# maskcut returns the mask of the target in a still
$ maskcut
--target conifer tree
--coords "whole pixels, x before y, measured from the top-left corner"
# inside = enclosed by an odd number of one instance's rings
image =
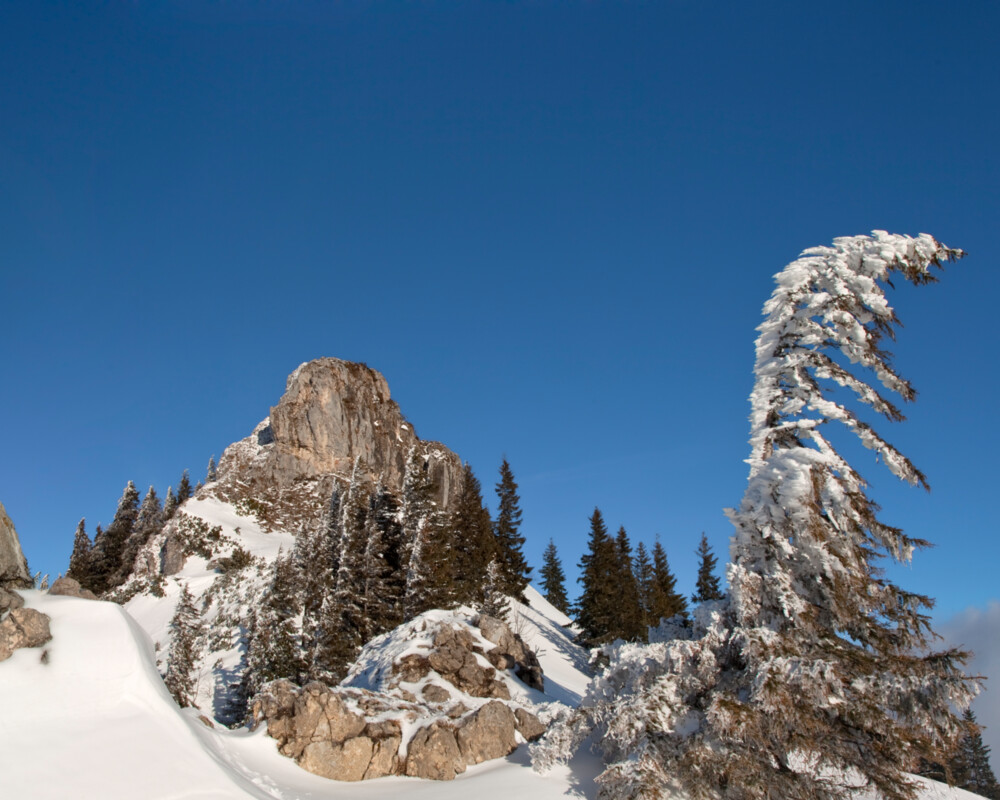
[[[570,609],[565,587],[565,577],[554,541],[551,539],[543,555],[543,566],[540,572],[542,586],[546,600],[564,614],[569,614]]]
[[[164,681],[175,700],[182,707],[194,705],[196,700],[197,680],[196,668],[197,664],[198,640],[202,636],[204,628],[192,594],[186,584],[182,590],[174,615],[170,623],[171,641],[167,662],[168,666]]]
[[[150,486],[139,508],[135,523],[123,549],[120,566],[112,582],[116,585],[124,583],[133,572],[136,558],[140,550],[150,539],[161,531],[165,522],[161,505],[153,486]]]
[[[735,527],[727,597],[710,613],[697,613],[686,638],[616,652],[587,701],[565,724],[551,727],[539,762],[565,752],[596,729],[609,767],[599,778],[604,798],[656,797],[669,785],[698,800],[828,800],[867,793],[887,800],[912,800],[917,790],[905,771],[919,757],[938,762],[964,725],[952,709],[967,707],[978,683],[962,672],[968,654],[955,649],[933,651],[927,613],[932,599],[901,590],[886,577],[876,559],[886,557],[905,562],[925,543],[879,520],[865,482],[836,448],[826,431],[837,422],[875,453],[894,475],[914,485],[927,485],[923,473],[837,397],[851,396],[891,421],[903,416],[870,377],[909,401],[916,393],[894,369],[882,344],[898,323],[881,285],[897,275],[918,286],[935,280],[929,268],[961,256],[924,233],[915,238],[876,233],[837,239],[832,247],[811,248],[779,274],[758,339],[752,407],[750,474],[742,505],[728,514]]]
[[[285,678],[298,683],[306,670],[299,644],[299,634],[296,623],[300,610],[296,592],[297,575],[291,555],[280,552],[271,570],[271,577],[255,615],[247,653],[247,695],[250,699],[267,682],[281,678]]]
[[[503,569],[498,559],[494,557],[489,563],[486,572],[485,581],[483,587],[483,598],[480,605],[480,609],[483,614],[502,620],[506,620],[509,610],[509,601],[504,589],[504,578]]]
[[[610,633],[616,638],[621,638],[627,641],[646,641],[646,629],[643,625],[643,617],[638,586],[634,572],[631,545],[625,528],[621,525],[615,539],[616,577],[615,585],[618,593],[618,602],[615,607],[613,628]]]
[[[360,458],[356,458],[351,480],[342,505],[342,517],[340,543],[335,591],[336,606],[341,616],[338,635],[345,653],[352,658],[364,643],[364,633],[370,627],[369,621],[364,618],[364,556],[366,545],[366,524],[370,501],[370,494]]]
[[[95,536],[91,565],[91,581],[94,593],[102,593],[116,586],[115,580],[122,566],[122,558],[125,545],[132,532],[138,515],[139,499],[137,491],[133,483],[129,480],[120,499],[113,521],[106,530]]]
[[[211,483],[217,481],[217,466],[213,453],[208,463],[206,474],[205,483]]]
[[[504,457],[500,467],[500,479],[496,486],[496,492],[498,499],[498,509],[496,522],[494,528],[498,559],[502,574],[505,593],[522,601],[524,600],[524,591],[528,584],[531,571],[523,554],[525,539],[519,532],[522,518],[518,488],[509,464]]]
[[[442,585],[442,595],[447,597],[451,604],[476,604],[482,601],[488,565],[495,557],[500,565],[501,575],[505,575],[494,536],[492,521],[483,501],[481,486],[470,465],[466,463],[463,468],[462,484],[456,497],[449,521],[448,538],[448,551],[441,562],[446,571],[439,581]]]
[[[665,550],[657,537],[653,550],[653,579],[650,600],[650,624],[654,626],[658,625],[662,619],[668,619],[676,615],[687,616],[687,603],[683,595],[676,590],[676,580],[670,568]]]
[[[590,519],[590,532],[588,542],[588,550],[582,557],[579,565],[582,574],[578,580],[582,585],[582,592],[578,605],[577,622],[581,629],[581,640],[591,647],[614,640],[617,599],[616,581],[619,577],[618,564],[614,541],[608,534],[607,528],[600,510],[596,507]]]
[[[983,741],[980,728],[971,709],[965,709],[963,720],[966,727],[959,744],[952,768],[954,784],[966,790],[994,800],[1000,800],[1000,786],[991,766],[989,757],[991,750]]]
[[[194,494],[190,482],[189,471],[185,469],[180,480],[176,494],[176,502],[179,507],[181,505]]]
[[[173,491],[172,487],[168,487],[163,506],[163,515],[164,521],[171,519],[174,515],[179,505],[176,496]]]
[[[696,583],[696,590],[690,601],[695,604],[708,601],[721,600],[724,596],[720,588],[720,581],[715,572],[717,561],[708,543],[706,535],[702,533],[699,547],[695,554],[699,556],[699,565]]]
[[[362,558],[362,584],[361,593],[363,629],[361,638],[364,643],[395,626],[401,620],[397,619],[398,597],[394,597],[399,585],[391,580],[392,567],[389,561],[393,517],[397,508],[390,494],[380,479],[371,497],[370,506],[365,522],[365,546]]]
[[[642,616],[643,629],[647,630],[654,623],[651,615],[654,581],[654,573],[653,564],[644,543],[640,541],[636,548],[636,555],[634,561],[634,571]]]
[[[91,556],[92,544],[85,528],[85,519],[81,518],[76,529],[67,575],[80,583],[82,587],[91,589]]]
[[[442,585],[441,576],[447,574],[445,564],[445,531],[441,516],[432,498],[433,486],[424,457],[413,446],[408,456],[404,482],[402,504],[399,514],[404,546],[403,560],[406,565],[406,584],[404,596],[404,619],[408,620],[429,609],[442,605],[442,601],[447,601],[447,587]]]

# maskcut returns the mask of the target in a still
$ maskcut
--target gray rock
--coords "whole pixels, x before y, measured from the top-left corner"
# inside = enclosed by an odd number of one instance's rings
[[[16,592],[12,590],[6,590],[0,587],[0,617],[8,610],[24,607],[24,599]]]
[[[463,758],[467,764],[477,764],[487,760],[504,757],[515,750],[517,746],[515,735],[516,721],[515,715],[507,705],[495,700],[488,703],[465,719],[457,732],[456,739]]]
[[[399,770],[398,750],[402,740],[399,734],[374,741],[374,749],[369,766],[364,775],[365,780],[396,774]]]
[[[406,759],[405,775],[409,776],[437,780],[451,780],[466,769],[466,763],[459,748],[454,731],[437,722],[416,732],[410,742]]]
[[[483,637],[497,645],[485,655],[497,669],[514,669],[517,677],[525,684],[540,691],[544,691],[544,678],[542,669],[536,655],[523,641],[520,636],[514,633],[506,623],[499,619],[485,614],[480,616],[479,625]]]
[[[95,600],[99,598],[92,591],[82,588],[78,581],[67,576],[60,576],[52,585],[48,590],[48,594],[60,596],[70,596],[85,599]]]
[[[451,700],[451,694],[444,687],[434,684],[427,684],[423,689],[421,693],[423,698],[428,702],[438,704],[445,703]]]
[[[2,503],[0,503],[0,587],[17,588],[32,588],[33,582],[28,571],[27,562],[22,550],[16,530]]]
[[[34,609],[26,608],[14,608],[0,623],[0,661],[7,660],[16,649],[38,647],[51,640],[48,616]]]
[[[541,737],[547,730],[546,726],[534,714],[518,707],[514,712],[516,723],[516,728],[527,741],[534,741]]]
[[[168,535],[165,540],[160,553],[160,570],[161,574],[166,576],[173,575],[180,571],[183,567],[187,557],[184,545],[180,538],[174,535]]]
[[[338,744],[325,740],[311,743],[306,746],[298,763],[301,767],[314,774],[342,781],[360,781],[365,777],[372,759],[374,747],[372,740],[367,737],[359,736]]]

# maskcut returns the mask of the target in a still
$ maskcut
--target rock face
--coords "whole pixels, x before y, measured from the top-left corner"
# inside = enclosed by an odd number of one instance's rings
[[[300,523],[320,514],[338,476],[343,481],[350,476],[357,458],[372,481],[381,478],[389,489],[398,493],[402,488],[408,454],[414,447],[423,458],[437,489],[437,503],[447,507],[461,483],[462,467],[459,457],[441,444],[420,440],[391,397],[385,377],[365,365],[325,357],[301,365],[288,378],[285,394],[249,437],[228,447],[219,462],[217,483],[211,490],[224,500],[236,503],[249,497],[260,507],[264,522]]]
[[[0,624],[0,662],[8,659],[15,650],[26,647],[30,648],[41,646],[50,640],[49,618],[44,614],[34,609],[20,607],[12,609]]]
[[[0,587],[7,586],[13,588],[30,588],[32,584],[25,557],[22,551],[16,530],[2,503],[0,503]]]
[[[67,576],[60,576],[52,585],[48,591],[49,595],[68,596],[94,600],[99,599],[92,591],[82,588],[78,581]]]

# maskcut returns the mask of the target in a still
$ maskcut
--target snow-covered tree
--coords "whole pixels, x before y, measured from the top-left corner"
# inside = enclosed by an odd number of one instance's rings
[[[217,465],[213,454],[208,462],[206,474],[205,483],[215,482],[217,479]]]
[[[113,580],[114,585],[119,585],[127,580],[133,571],[136,558],[140,550],[150,539],[161,531],[165,521],[161,505],[153,486],[150,486],[139,508],[135,523],[123,549],[119,568]]]
[[[193,705],[196,699],[197,679],[196,670],[197,662],[198,642],[204,631],[204,627],[192,594],[186,584],[182,590],[174,615],[170,622],[171,642],[167,660],[167,670],[164,681],[175,700],[182,707]]]
[[[504,568],[495,556],[487,566],[485,581],[483,588],[483,597],[480,607],[482,613],[505,621],[509,611],[509,600],[504,591],[505,581]]]
[[[872,235],[836,239],[833,246],[810,249],[777,276],[778,287],[764,308],[766,319],[759,329],[752,408],[750,477],[742,505],[728,513],[735,527],[727,599],[697,606],[692,628],[676,632],[683,638],[647,646],[623,646],[610,653],[610,666],[596,680],[581,709],[561,726],[539,753],[539,764],[568,751],[597,726],[608,767],[600,778],[603,797],[656,797],[675,786],[692,798],[815,800],[869,793],[891,800],[912,799],[915,790],[905,771],[920,755],[937,761],[962,728],[953,707],[966,707],[977,687],[960,669],[968,654],[957,650],[931,651],[927,610],[933,601],[898,588],[878,569],[879,556],[906,562],[923,543],[880,521],[864,480],[839,452],[827,431],[839,422],[904,481],[926,486],[924,476],[840,398],[850,395],[891,421],[903,418],[897,407],[874,386],[870,376],[908,401],[915,391],[894,369],[882,343],[898,323],[881,286],[896,274],[918,286],[935,280],[930,269],[962,255],[925,235],[913,238],[877,231]]]

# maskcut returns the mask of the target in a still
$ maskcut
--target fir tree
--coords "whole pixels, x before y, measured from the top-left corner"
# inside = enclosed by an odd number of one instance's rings
[[[905,562],[926,543],[880,521],[863,479],[840,454],[825,432],[837,422],[859,437],[898,478],[926,487],[924,474],[836,397],[852,395],[891,421],[903,418],[898,408],[869,381],[871,376],[907,400],[915,397],[911,385],[896,373],[881,342],[898,324],[881,286],[896,273],[918,286],[934,280],[929,268],[961,256],[923,233],[916,239],[877,231],[871,236],[837,238],[832,247],[813,248],[779,274],[757,342],[748,487],[739,508],[728,513],[736,529],[728,575],[729,595],[710,613],[698,614],[684,639],[617,651],[580,710],[548,732],[540,763],[596,732],[609,765],[599,779],[604,798],[659,796],[668,786],[696,798],[818,800],[853,797],[863,792],[889,800],[912,800],[917,788],[905,772],[918,756],[937,762],[964,725],[952,709],[968,707],[977,683],[961,671],[968,654],[958,650],[932,651],[928,615],[931,599],[902,590],[886,578],[877,561],[882,556]]]
[[[171,519],[174,515],[178,506],[178,502],[176,496],[173,491],[172,487],[168,487],[163,506],[163,515],[164,521]]]
[[[85,519],[80,519],[75,533],[72,553],[70,559],[67,575],[80,583],[83,588],[91,588],[91,558],[92,544],[85,528]]]
[[[113,521],[106,530],[95,536],[91,565],[91,584],[95,593],[102,593],[114,587],[122,566],[122,559],[125,545],[134,528],[138,514],[139,498],[134,484],[129,480],[120,499]]]
[[[167,662],[168,666],[164,681],[175,700],[182,707],[195,705],[197,689],[197,661],[198,643],[204,629],[201,618],[189,588],[185,585],[182,590],[174,615],[170,623],[171,641]]]
[[[543,566],[540,572],[542,586],[546,600],[564,614],[569,614],[570,609],[565,587],[565,577],[554,541],[551,539],[543,555]]]
[[[490,562],[487,568],[483,590],[483,597],[480,607],[482,613],[505,621],[509,611],[509,601],[504,589],[504,570],[495,556]]]
[[[621,526],[615,539],[616,577],[615,585],[618,593],[618,602],[615,607],[615,617],[611,634],[616,638],[621,638],[627,641],[646,641],[646,629],[643,624],[643,614],[641,606],[638,586],[633,569],[631,545],[625,528]]]
[[[642,615],[642,622],[644,631],[654,624],[651,613],[654,585],[654,573],[653,564],[644,543],[639,542],[636,548],[636,555],[634,561],[634,571]]]
[[[966,709],[963,719],[966,729],[960,740],[959,746],[952,767],[954,784],[966,790],[994,800],[1000,800],[1000,786],[992,769],[989,758],[991,750],[983,741],[980,728],[971,709]]]
[[[699,565],[696,583],[696,591],[691,598],[691,602],[695,604],[708,601],[721,600],[724,596],[720,589],[720,580],[715,574],[717,559],[712,552],[705,534],[702,533],[699,547],[695,554],[699,556]]]
[[[408,456],[404,482],[402,504],[399,514],[404,544],[403,560],[406,565],[406,583],[404,597],[404,619],[409,620],[426,610],[439,606],[446,597],[448,587],[441,584],[442,576],[447,574],[445,566],[446,548],[444,525],[433,498],[433,488],[427,463],[414,446]]]
[[[676,590],[676,580],[669,566],[666,552],[657,537],[653,550],[653,577],[650,598],[650,624],[654,626],[658,625],[662,619],[668,619],[676,615],[687,616],[687,603],[683,595]]]
[[[505,594],[524,601],[524,591],[528,584],[531,571],[523,554],[524,537],[519,533],[522,517],[518,488],[508,461],[504,458],[500,467],[500,479],[496,486],[496,492],[498,499],[498,509],[496,522],[494,528],[498,559],[501,570]]]
[[[213,453],[208,463],[206,474],[205,483],[211,483],[217,481],[217,466]]]
[[[150,539],[161,531],[165,522],[163,511],[154,488],[150,486],[139,508],[136,520],[131,533],[124,546],[120,566],[112,582],[116,585],[124,583],[133,572],[136,558],[140,550]]]
[[[361,636],[364,642],[396,626],[402,620],[396,616],[399,605],[399,583],[392,581],[392,565],[389,559],[394,530],[394,518],[397,505],[380,479],[371,497],[370,505],[365,524],[365,547],[362,560],[362,617],[365,626]]]
[[[614,540],[609,537],[602,514],[596,507],[590,519],[590,530],[587,553],[582,556],[579,566],[581,571],[579,581],[582,585],[582,592],[578,605],[577,622],[581,629],[581,640],[590,646],[606,643],[615,639],[616,608],[618,601],[616,581],[619,577],[618,563]]]
[[[464,464],[462,485],[455,499],[449,522],[447,552],[441,562],[446,571],[439,579],[442,597],[452,604],[477,604],[482,600],[488,564],[495,558],[499,561],[500,557],[497,553],[492,521],[483,501],[480,483],[469,464]],[[505,574],[501,563],[501,574]]]
[[[176,502],[179,507],[181,505],[194,494],[193,492],[190,481],[189,473],[187,469],[184,469],[176,494]]]
[[[271,577],[255,615],[247,652],[247,697],[251,698],[267,682],[281,678],[288,679],[298,683],[306,669],[300,647],[296,619],[300,611],[296,590],[297,576],[291,555],[280,552],[272,567]]]

